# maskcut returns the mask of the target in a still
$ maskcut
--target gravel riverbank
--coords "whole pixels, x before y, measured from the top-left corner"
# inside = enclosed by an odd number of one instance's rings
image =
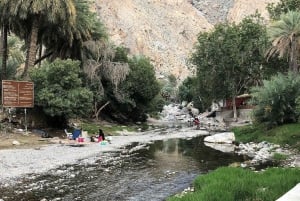
[[[161,140],[173,138],[189,138],[201,135],[208,135],[207,131],[196,130],[193,128],[181,128],[179,129],[155,130],[151,131],[134,133],[123,133],[119,136],[113,136],[110,144],[102,145],[98,143],[90,143],[80,147],[69,146],[71,144],[58,144],[43,146],[39,148],[21,149],[14,149],[0,150],[0,184],[12,183],[22,176],[33,173],[43,173],[56,168],[62,165],[69,164],[75,164],[77,161],[88,158],[92,158],[104,152],[115,151],[134,142],[145,143],[157,140]]]

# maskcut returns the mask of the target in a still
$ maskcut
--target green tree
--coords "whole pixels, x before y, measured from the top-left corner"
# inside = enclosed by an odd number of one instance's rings
[[[182,83],[179,87],[179,97],[181,101],[186,101],[190,102],[193,101],[194,93],[195,78],[193,77],[187,77]],[[199,104],[195,105],[198,107],[199,107]],[[203,109],[202,107],[201,109]]]
[[[283,125],[281,124],[296,122],[299,117],[299,112],[297,112],[297,104],[296,100],[300,95],[300,77],[290,73],[288,75],[280,74],[274,76],[269,80],[265,80],[263,86],[259,87],[255,87],[251,89],[252,99],[253,104],[256,105],[254,112],[254,118],[256,122],[266,124],[268,128],[271,128],[278,125]]]
[[[25,27],[29,27],[28,33],[22,33],[26,38],[27,52],[25,66],[23,76],[26,76],[29,68],[33,67],[36,59],[37,47],[38,42],[39,34],[42,30],[41,29],[42,24],[49,24],[47,25],[55,24],[58,26],[63,22],[67,22],[69,26],[73,26],[75,22],[76,16],[76,12],[73,0],[25,0],[21,1],[17,0],[2,0],[0,5],[4,7],[8,6],[8,11],[9,15],[24,24],[24,28],[26,31]]]
[[[126,48],[122,47],[116,47],[115,50],[115,54],[113,60],[115,62],[121,62],[128,63],[129,59],[127,53],[128,55],[128,50]]]
[[[264,54],[268,44],[266,32],[266,27],[262,24],[261,17],[257,16],[245,18],[240,24],[217,24],[212,32],[199,34],[197,43],[195,47],[195,52],[192,54],[191,61],[196,67],[196,82],[197,84],[194,97],[197,97],[202,103],[204,107],[208,107],[214,101],[218,101],[223,99],[232,98],[233,104],[234,118],[238,117],[237,116],[235,104],[235,97],[240,94],[248,91],[251,86],[259,84],[266,74],[269,73],[269,66],[265,64]]]
[[[8,41],[9,23],[10,19],[8,9],[10,6],[10,4],[4,5],[0,2],[0,26],[1,30],[0,35],[1,33],[0,49],[1,67],[1,80],[6,79],[7,75],[7,68],[8,50]]]
[[[37,69],[33,69],[30,73],[31,78],[35,84],[35,101],[36,105],[42,107],[45,113],[46,114],[52,117],[56,116],[58,117],[62,117],[67,119],[72,117],[85,116],[89,115],[92,108],[92,92],[82,86],[82,81],[79,75],[81,74],[80,65],[80,61],[64,60],[58,59],[51,63],[45,63],[42,67]]]
[[[280,0],[280,1],[276,3],[272,3],[268,4],[267,9],[270,15],[270,18],[273,20],[279,20],[281,15],[286,13],[290,11],[300,11],[300,0]]]
[[[178,94],[177,81],[176,77],[172,74],[168,76],[166,81],[160,83],[163,85],[163,86],[161,90],[161,96],[167,101],[176,101]]]
[[[272,43],[272,45],[267,52],[267,57],[270,58],[271,56],[278,55],[281,57],[287,56],[289,65],[289,70],[295,72],[293,73],[298,73],[299,71],[298,61],[299,57],[300,37],[300,12],[292,11],[287,13],[280,16],[280,20],[276,21],[272,23],[268,30],[268,34]]]
[[[95,41],[88,41],[84,43],[85,50],[84,52],[83,67],[86,78],[85,81],[85,85],[93,92],[94,108],[93,110],[94,116],[97,119],[100,113],[107,105],[112,103],[115,98],[121,102],[122,102],[123,96],[120,92],[119,88],[119,84],[124,81],[129,71],[128,63],[123,61],[128,61],[127,54],[123,48],[115,48],[109,41],[105,40],[99,40]]]
[[[155,72],[153,67],[149,60],[144,57],[138,57],[136,56],[129,60],[130,71],[125,80],[120,87],[120,89],[124,95],[124,98],[121,104],[120,110],[127,116],[131,119],[135,121],[139,120],[140,121],[145,121],[146,117],[145,113],[148,107],[151,102],[156,96],[160,92],[160,88],[155,76]]]
[[[96,13],[90,12],[90,6],[89,1],[75,0],[74,1],[76,12],[76,17],[75,21],[74,26],[70,26],[66,23],[62,22],[63,24],[57,27],[57,24],[47,25],[40,29],[47,30],[44,34],[43,32],[42,42],[46,48],[46,54],[42,59],[49,57],[52,61],[57,58],[65,59],[70,58],[74,60],[78,60],[82,61],[85,57],[86,52],[90,52],[86,48],[88,47],[83,44],[88,41],[94,41],[107,39],[107,34],[104,26],[97,17]]]
[[[8,49],[7,47],[8,52],[6,66],[0,65],[1,66],[0,70],[4,72],[5,70],[5,75],[4,79],[14,79],[16,74],[17,69],[25,60],[25,54],[22,50],[24,45],[23,41],[22,41],[17,37],[14,35],[12,35],[7,38],[7,43]],[[2,68],[6,68],[7,69],[2,69]],[[1,61],[0,63],[1,65]]]

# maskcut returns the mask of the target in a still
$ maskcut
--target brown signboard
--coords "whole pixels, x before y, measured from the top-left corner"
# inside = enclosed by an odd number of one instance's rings
[[[21,81],[2,80],[2,103],[3,107],[18,107],[29,108],[34,107],[34,86],[33,82]]]

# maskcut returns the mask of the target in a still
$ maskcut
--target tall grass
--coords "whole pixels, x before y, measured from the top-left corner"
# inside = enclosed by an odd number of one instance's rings
[[[300,125],[299,123],[296,123],[292,124],[288,124],[276,127],[272,129],[268,130],[262,125],[252,125],[241,127],[237,127],[232,129],[232,130],[235,134],[236,140],[240,142],[257,142],[266,141],[281,145],[283,146],[287,144],[294,148],[296,148],[300,151]]]
[[[187,194],[180,198],[181,197],[174,196],[168,199],[168,201],[274,201],[293,187],[300,182],[300,169],[294,169],[272,168],[262,172],[254,172],[240,168],[224,167],[216,170],[206,175],[198,176],[194,182],[195,191]]]
[[[134,132],[132,131],[137,131],[138,127],[136,126],[131,126],[113,125],[100,125],[96,123],[84,122],[85,123],[81,123],[81,127],[84,131],[88,131],[88,134],[93,135],[98,133],[99,128],[101,128],[105,134],[114,135],[118,135],[118,131],[125,131],[123,130]]]

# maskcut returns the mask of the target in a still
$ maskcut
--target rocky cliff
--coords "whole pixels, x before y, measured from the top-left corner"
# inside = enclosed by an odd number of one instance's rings
[[[157,73],[157,78],[163,78],[170,74],[174,75],[180,80],[191,74],[191,70],[188,69],[187,60],[192,50],[196,40],[198,33],[211,30],[214,24],[228,20],[238,22],[244,17],[254,13],[257,9],[264,17],[268,17],[267,12],[265,8],[268,3],[280,1],[278,0],[184,0],[94,0],[94,6],[95,10],[107,28],[111,39],[116,45],[121,45],[128,48],[131,55],[145,55],[151,59]]]

